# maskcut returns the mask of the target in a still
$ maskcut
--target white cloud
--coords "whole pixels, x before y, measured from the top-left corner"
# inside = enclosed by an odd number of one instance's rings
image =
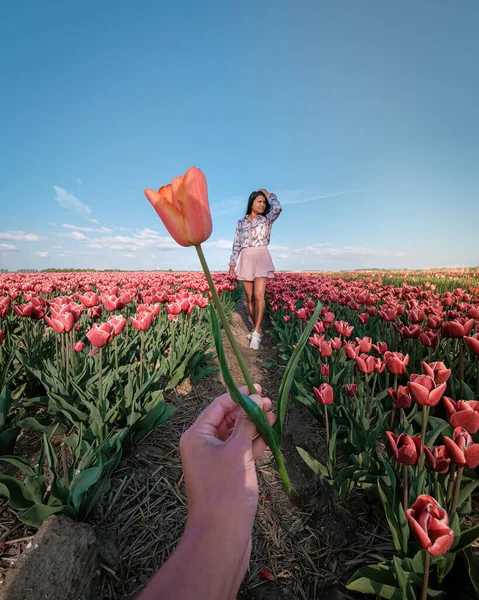
[[[46,258],[45,259],[49,258],[49,252],[47,251],[40,251],[36,253],[36,255],[42,258]]]
[[[14,251],[17,250],[17,247],[13,245],[10,244],[0,243],[0,250],[10,251]]]
[[[289,258],[289,255],[287,254],[278,254],[274,256],[276,257],[274,258],[277,258],[281,260],[284,260]]]
[[[59,205],[64,208],[72,211],[79,215],[89,217],[92,211],[89,206],[84,203],[66,190],[58,186],[53,186],[56,193],[55,198]]]
[[[294,252],[298,254],[303,254],[333,258],[345,258],[368,257],[394,257],[398,258],[406,256],[406,253],[389,250],[373,248],[348,246],[336,247],[331,246],[329,243],[318,243],[296,249]]]
[[[80,178],[76,178],[76,180],[77,184],[81,186],[82,184],[83,186],[83,183],[81,179]]]
[[[90,222],[93,224],[99,225],[99,221],[96,219],[92,218],[91,220],[90,218]]]
[[[78,231],[74,231],[70,234],[69,234],[71,237],[77,240],[81,240],[86,239],[86,236],[82,233]]]
[[[151,248],[155,248],[164,250],[177,249],[179,245],[170,237],[163,237],[151,229],[146,228],[131,236],[106,236],[94,238],[88,238],[86,244],[89,248],[101,249],[122,250],[133,252]]]
[[[79,226],[63,223],[62,227],[78,231],[85,232],[108,233],[112,233],[112,229],[111,229],[104,227],[96,228]],[[91,222],[95,221],[92,218]]]
[[[31,233],[26,233],[22,231],[8,231],[4,232],[0,232],[0,239],[12,240],[22,242],[33,242],[40,241],[40,237],[38,235]]]
[[[290,249],[288,248],[290,247],[279,245],[272,244],[268,246],[269,250],[273,252],[286,252]]]
[[[134,254],[125,253],[121,255],[124,257],[127,258],[134,258]]]
[[[233,242],[228,240],[215,240],[217,241],[206,242],[202,244],[203,247],[208,248],[213,248],[231,250]]]
[[[50,248],[58,250],[63,248],[61,247],[63,246],[52,245],[50,245]]]

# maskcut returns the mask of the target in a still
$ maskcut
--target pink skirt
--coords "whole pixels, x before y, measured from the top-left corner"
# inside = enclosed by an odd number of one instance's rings
[[[236,273],[238,280],[245,281],[253,281],[259,277],[274,278],[274,266],[267,246],[259,246],[255,247],[251,247],[243,248],[240,255],[239,267],[237,267]]]

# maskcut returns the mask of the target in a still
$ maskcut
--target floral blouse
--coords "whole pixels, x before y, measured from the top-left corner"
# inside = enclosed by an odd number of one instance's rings
[[[268,199],[271,206],[269,213],[265,216],[261,215],[257,216],[252,222],[246,216],[239,220],[236,229],[234,237],[232,254],[228,265],[235,266],[242,249],[249,247],[267,246],[270,241],[271,230],[273,222],[277,219],[283,209],[275,194],[270,193]]]

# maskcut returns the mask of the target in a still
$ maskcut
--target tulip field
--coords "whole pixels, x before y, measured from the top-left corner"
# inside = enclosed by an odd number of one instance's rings
[[[277,409],[278,419],[270,443],[284,489],[280,493],[295,496],[287,475],[292,463],[283,460],[281,428],[294,402],[320,427],[323,443],[316,448],[293,439],[293,449],[306,471],[348,511],[357,494],[380,510],[383,528],[393,550],[384,560],[354,565],[339,583],[350,598],[363,594],[392,599],[447,598],[452,593],[472,598],[479,594],[479,514],[477,499],[479,455],[479,272],[370,272],[339,273],[279,273],[266,287],[268,319],[265,334],[271,337],[276,359],[266,367],[283,379]],[[0,281],[0,492],[21,523],[35,531],[49,515],[65,515],[74,520],[88,521],[108,493],[119,463],[155,428],[165,428],[176,409],[169,395],[187,379],[194,387],[207,378],[218,378],[218,343],[210,285],[202,273],[84,272],[80,273],[2,273]],[[242,288],[224,273],[212,275],[226,318],[231,319]],[[282,581],[265,568],[259,576],[265,586]],[[219,360],[224,375],[224,357]]]

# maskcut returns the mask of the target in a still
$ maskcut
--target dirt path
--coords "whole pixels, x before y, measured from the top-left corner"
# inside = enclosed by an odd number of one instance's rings
[[[324,432],[297,402],[291,402],[284,437],[284,457],[295,490],[289,497],[284,493],[269,451],[259,462],[260,500],[253,535],[253,550],[249,568],[238,597],[243,600],[289,600],[321,598],[353,597],[341,592],[347,574],[352,568],[349,562],[365,551],[365,534],[372,552],[375,527],[373,515],[361,515],[365,507],[357,508],[358,514],[354,517],[337,503],[328,486],[319,484],[296,452],[295,446],[302,446],[316,456],[324,455]],[[111,491],[103,500],[94,517],[97,532],[102,540],[103,564],[101,598],[133,599],[173,551],[182,534],[187,514],[179,451],[179,437],[211,400],[226,390],[219,375],[204,379],[194,388],[186,381],[169,400],[177,406],[177,412],[169,422],[148,436],[121,464],[114,477]],[[248,348],[248,319],[245,305],[241,302],[233,316],[233,332],[243,352],[254,381],[260,383],[264,394],[274,399],[277,394],[282,374],[281,366],[264,367],[266,359],[277,360],[271,338],[265,334],[259,352]],[[236,383],[242,382],[242,376],[227,341],[224,348]],[[265,568],[272,570],[275,582],[261,580],[260,571]],[[358,529],[365,531],[358,536]]]

